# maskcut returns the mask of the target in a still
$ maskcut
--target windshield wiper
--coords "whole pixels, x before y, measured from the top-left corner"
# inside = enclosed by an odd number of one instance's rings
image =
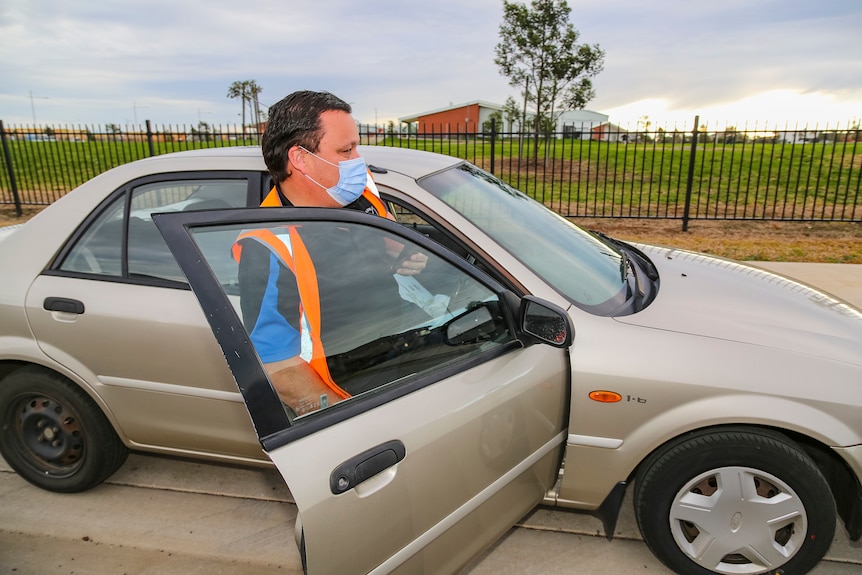
[[[624,271],[624,279],[628,282],[629,278],[633,279],[634,291],[631,295],[633,302],[635,311],[639,311],[642,307],[643,299],[645,294],[642,285],[640,276],[636,265],[628,253],[624,248],[620,252],[622,264]]]
[[[658,286],[659,275],[657,269],[649,257],[636,247],[626,242],[616,239],[598,231],[590,230],[591,233],[617,250],[622,260],[621,266],[631,271],[625,272],[633,274],[635,287],[633,310],[635,312],[642,310],[654,299]],[[644,280],[649,281],[649,285],[644,285]]]
[[[643,270],[648,279],[655,281],[659,278],[658,272],[648,257],[640,250],[628,243],[610,236],[602,232],[594,230],[590,230],[590,232],[613,246],[622,252],[627,252],[644,265]]]

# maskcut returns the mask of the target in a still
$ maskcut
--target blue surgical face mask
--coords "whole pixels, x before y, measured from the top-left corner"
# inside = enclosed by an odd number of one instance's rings
[[[339,179],[335,186],[327,188],[306,174],[304,174],[308,179],[327,191],[334,200],[342,206],[346,206],[361,196],[367,184],[367,167],[364,158],[360,157],[340,162],[336,165],[328,161],[300,146],[301,149],[320,160],[339,169]]]

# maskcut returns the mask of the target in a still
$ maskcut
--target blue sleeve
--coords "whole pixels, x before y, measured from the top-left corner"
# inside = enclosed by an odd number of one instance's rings
[[[299,355],[301,351],[300,334],[292,324],[298,324],[299,306],[298,300],[293,303],[284,301],[282,291],[288,291],[282,284],[296,284],[290,271],[280,265],[276,257],[269,253],[269,268],[257,318],[249,334],[256,351],[264,363],[269,363],[283,360]],[[284,315],[293,312],[297,315],[290,321]]]

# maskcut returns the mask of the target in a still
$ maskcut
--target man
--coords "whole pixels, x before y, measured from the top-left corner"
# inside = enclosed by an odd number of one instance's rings
[[[308,237],[310,231],[292,228],[284,234],[261,233],[239,238],[235,254],[240,263],[240,279],[243,319],[274,386],[284,402],[301,415],[351,397],[334,380],[327,364],[321,332],[334,325],[338,312],[336,304],[324,305],[318,288],[325,290],[338,282],[338,269],[314,267],[315,251],[369,259],[361,268],[373,271],[383,265],[403,276],[412,276],[424,270],[427,257],[417,253],[401,259],[402,245],[392,241],[376,247],[376,255],[366,246],[356,244],[356,239],[337,234],[322,238]],[[363,159],[358,155],[359,134],[348,103],[327,92],[302,91],[291,94],[270,108],[270,116],[262,141],[263,156],[275,184],[261,205],[354,209],[392,219],[381,200]],[[383,297],[380,288],[367,297]],[[339,299],[326,292],[327,303]],[[393,296],[398,300],[397,285]]]

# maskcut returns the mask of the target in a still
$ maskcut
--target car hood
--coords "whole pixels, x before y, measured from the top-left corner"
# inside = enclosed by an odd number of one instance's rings
[[[660,286],[657,297],[648,307],[637,314],[615,318],[618,322],[645,327],[781,349],[795,353],[817,356],[862,366],[862,311],[846,302],[802,283],[764,270],[732,261],[690,252],[649,246],[638,246],[655,264],[660,276]]]
[[[22,224],[0,227],[0,241],[2,241],[6,238],[10,236],[16,230],[22,227],[24,225]]]

